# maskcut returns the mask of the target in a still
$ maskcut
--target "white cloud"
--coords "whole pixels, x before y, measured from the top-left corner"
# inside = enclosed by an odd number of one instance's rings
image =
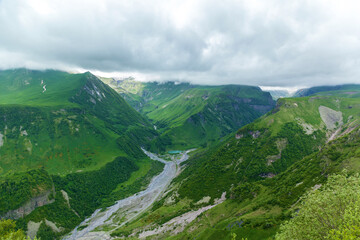
[[[293,94],[300,89],[307,88],[303,86],[287,87],[281,87],[265,86],[258,86],[264,91],[285,91],[289,93],[291,95]]]
[[[135,0],[129,1],[119,0],[51,0],[0,0],[0,68],[28,67],[33,68],[55,68],[67,70],[87,69],[108,74],[113,73],[119,75],[131,74],[143,80],[185,80],[197,83],[218,84],[232,83],[253,85],[284,86],[335,84],[354,82],[360,83],[360,5],[357,0],[296,0],[292,1],[280,0],[225,0],[221,1],[209,0],[171,0],[167,1],[155,0]]]

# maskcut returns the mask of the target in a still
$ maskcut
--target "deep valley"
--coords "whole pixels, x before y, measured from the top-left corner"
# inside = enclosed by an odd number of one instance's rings
[[[14,219],[17,228],[32,238],[49,239],[246,239],[282,239],[287,234],[285,224],[302,205],[302,197],[313,192],[320,192],[334,174],[354,176],[360,171],[360,94],[360,85],[325,86],[299,90],[291,97],[276,99],[258,87],[238,85],[209,86],[170,82],[139,82],[134,79],[115,79],[98,77],[90,73],[74,74],[53,70],[39,71],[24,69],[0,71],[0,213],[1,219]]]

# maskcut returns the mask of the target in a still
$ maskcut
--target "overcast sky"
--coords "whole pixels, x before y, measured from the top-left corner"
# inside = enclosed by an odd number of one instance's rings
[[[89,70],[102,75],[119,77],[134,76],[140,80],[183,80],[195,83],[216,84],[234,83],[239,84],[289,87],[349,83],[360,83],[360,1],[355,0],[178,0],[5,0],[0,0],[0,69],[23,67],[35,69],[52,68],[71,71]]]

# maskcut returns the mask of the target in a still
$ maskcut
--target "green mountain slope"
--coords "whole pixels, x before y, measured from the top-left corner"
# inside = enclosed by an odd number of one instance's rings
[[[139,234],[145,230],[154,238],[169,239],[230,239],[236,234],[238,239],[244,238],[253,239],[271,239],[282,222],[290,217],[290,213],[295,210],[299,199],[306,191],[319,187],[330,173],[340,172],[344,168],[359,172],[360,107],[358,98],[345,98],[329,96],[315,96],[298,98],[280,99],[275,109],[252,123],[247,125],[228,137],[228,139],[205,151],[199,149],[184,165],[184,170],[173,182],[170,191],[141,219],[113,233],[113,236],[125,236],[132,233]],[[203,208],[211,208],[188,224],[181,225],[181,217],[188,218]],[[226,193],[227,200],[219,204],[219,199]],[[167,229],[163,227],[171,223]],[[162,228],[161,232],[155,231]]]
[[[187,239],[193,237],[201,239],[231,239],[234,233],[239,237],[250,239],[272,239],[280,224],[291,217],[291,213],[296,212],[299,205],[299,199],[307,192],[318,188],[326,182],[327,176],[334,173],[341,173],[343,169],[347,169],[349,173],[358,173],[360,170],[359,166],[360,158],[359,146],[360,142],[360,130],[358,126],[349,133],[342,137],[325,145],[321,150],[302,159],[288,168],[287,170],[273,178],[257,181],[251,184],[241,184],[231,190],[229,196],[230,199],[208,211],[205,215],[201,215],[198,219],[187,226],[182,233],[174,237],[169,237],[169,239]]]
[[[359,98],[360,96],[360,85],[356,84],[345,84],[347,85],[326,86],[313,87],[311,88],[298,90],[294,95],[296,97],[300,97],[314,95],[332,96],[345,97]]]
[[[160,83],[155,82],[149,83],[143,83],[137,82],[132,79],[122,80],[116,81],[112,79],[102,79],[115,89],[136,109],[147,116],[161,133],[160,138],[155,141],[151,149],[155,150],[186,149],[200,146],[204,147],[208,144],[213,144],[220,138],[251,122],[273,108],[274,103],[269,94],[261,91],[260,88],[255,87],[234,85],[222,86],[205,86],[193,85],[186,83],[176,83],[172,82]]]
[[[309,97],[303,98],[280,99],[277,107],[272,112],[239,130],[234,137],[214,152],[208,153],[189,163],[179,180],[186,179],[180,188],[179,193],[196,200],[201,199],[206,194],[212,197],[219,197],[222,192],[230,188],[231,184],[270,178],[277,175],[302,158],[320,149],[328,139],[333,139],[346,129],[358,123],[360,106],[359,99],[349,98],[320,98]],[[202,189],[194,187],[201,182]],[[216,190],[212,187],[216,185]]]
[[[162,164],[149,160],[140,149],[158,135],[147,120],[125,102],[121,96],[90,73],[73,74],[57,71],[33,71],[25,69],[0,71],[0,216],[18,219],[18,226],[31,232],[38,232],[42,239],[53,239],[47,236],[59,236],[69,231],[97,208],[108,205],[121,198],[138,191],[150,181],[151,177],[161,171]],[[31,222],[37,222],[42,226],[36,230]],[[59,229],[48,229],[53,224]],[[140,182],[134,180],[131,176],[137,176]],[[128,187],[118,188],[119,183]],[[53,222],[45,224],[45,220]]]
[[[26,69],[16,69],[14,70],[10,70],[0,71],[0,104],[5,105],[14,104],[18,104],[30,106],[42,106],[65,105],[76,106],[69,101],[69,98],[75,94],[78,89],[85,84],[86,80],[82,74],[70,74],[63,72],[49,70],[45,72],[39,71],[34,71]]]
[[[95,169],[118,156],[127,154],[125,147],[120,147],[116,140],[121,136],[130,136],[139,129],[147,129],[155,135],[148,122],[133,109],[120,97],[115,92],[89,73],[81,74],[71,74],[55,71],[48,71],[44,72],[21,69],[0,72],[1,95],[0,106],[0,154],[1,158],[0,165],[0,174],[4,174],[10,170],[23,170],[43,166],[51,173],[58,173],[62,174],[88,168]],[[145,138],[138,144],[145,143]],[[46,86],[46,92],[42,86]]]

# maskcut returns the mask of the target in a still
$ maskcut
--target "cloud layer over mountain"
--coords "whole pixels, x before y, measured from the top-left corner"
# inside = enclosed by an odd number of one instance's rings
[[[360,3],[355,0],[245,0],[170,0],[166,1],[154,0],[119,0],[0,0],[0,69],[22,67],[42,69],[53,68],[68,70],[95,70],[103,72],[118,72],[113,75],[134,75],[146,80],[185,80],[197,83],[218,84],[232,83],[254,85],[287,86],[303,85],[308,86],[324,84],[360,83]]]

